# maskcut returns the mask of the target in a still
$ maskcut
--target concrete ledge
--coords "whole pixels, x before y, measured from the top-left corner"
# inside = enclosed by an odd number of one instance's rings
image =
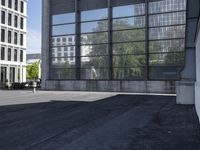
[[[61,81],[51,80],[47,80],[45,86],[44,90],[55,90],[74,91],[93,91],[112,92],[126,92],[145,93],[157,93],[170,94],[174,94],[175,92],[175,82],[173,81],[87,81],[83,80],[75,81]]]
[[[176,87],[177,101],[176,99],[177,104],[186,104],[184,105],[190,104],[194,104],[195,100],[195,82],[193,81],[177,81],[176,83]]]
[[[200,121],[200,82],[196,82],[195,85],[195,105],[197,114],[199,118]]]

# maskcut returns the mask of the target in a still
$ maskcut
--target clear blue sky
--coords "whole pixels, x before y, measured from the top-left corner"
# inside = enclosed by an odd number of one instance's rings
[[[27,47],[27,53],[36,53],[41,51],[41,6],[42,0],[28,0],[28,15],[27,26],[28,30]]]
[[[41,1],[43,0],[29,0],[28,3],[28,27],[32,29],[39,30],[41,30]]]

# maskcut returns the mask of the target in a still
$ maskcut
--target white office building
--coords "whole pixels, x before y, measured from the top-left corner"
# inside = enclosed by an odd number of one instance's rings
[[[0,0],[0,11],[1,15],[0,20],[0,34],[1,32],[0,41],[0,48],[1,46],[0,53],[0,86],[4,85],[7,80],[11,83],[16,82],[25,82],[26,80],[26,34],[27,28],[26,30],[27,14],[27,0]]]

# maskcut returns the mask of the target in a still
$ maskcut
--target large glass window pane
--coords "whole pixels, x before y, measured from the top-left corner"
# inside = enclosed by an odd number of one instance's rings
[[[153,41],[149,42],[149,52],[152,53],[158,53],[169,52],[184,51],[185,49],[185,40],[183,39],[181,40],[171,40],[157,41]]]
[[[131,30],[119,31],[114,31],[113,34],[113,42],[119,42],[134,41],[138,41],[145,40],[145,30],[143,29],[139,29],[135,30]]]
[[[94,32],[107,31],[108,29],[108,21],[95,21],[93,22],[81,23],[81,33]]]
[[[162,65],[160,66],[164,65],[164,66],[168,65],[172,65],[176,66],[179,65],[179,66],[184,64],[184,53],[182,52],[178,52],[180,53],[164,53],[154,54],[150,54],[149,63],[151,66],[154,65]]]
[[[129,80],[140,79],[144,79],[146,74],[146,70],[145,67],[131,67],[127,68],[113,68],[113,79],[117,79],[121,80],[119,79]]]
[[[159,13],[166,12],[175,11],[186,10],[186,0],[161,0],[163,1],[151,2],[149,4],[149,13]]]
[[[142,66],[146,65],[146,56],[144,55],[121,55],[117,56],[113,56],[113,67],[135,67]]]
[[[65,56],[69,57],[68,56],[72,57],[75,56],[75,46],[69,46],[65,47],[53,47],[51,51],[52,53],[52,57],[67,57]]]
[[[175,26],[167,27],[151,28],[149,30],[149,38],[152,39],[163,39],[178,38],[184,38],[185,36],[185,27],[184,25],[182,26]]]
[[[81,68],[92,68],[90,67],[99,68],[104,68],[108,67],[108,63],[109,65],[108,61],[109,57],[107,56],[98,56],[96,57],[81,57]]]
[[[75,35],[69,35],[67,36],[60,36],[52,37],[52,46],[68,46],[75,45]]]
[[[99,79],[108,79],[109,77],[109,70],[106,68],[98,68],[90,67],[92,68],[87,68],[81,69],[81,79],[86,79],[90,80]]]
[[[81,46],[81,56],[89,56],[104,55],[108,55],[108,45],[106,44],[100,44],[98,45],[87,45]]]
[[[60,57],[58,58],[54,57],[56,58],[52,58],[51,67],[54,68],[75,68],[75,62],[74,64],[75,60],[75,57],[64,57],[66,58]]]
[[[184,12],[179,12],[175,13],[170,13],[164,14],[150,15],[149,18],[149,25],[150,27],[159,26],[173,25],[178,24],[185,24],[186,22],[186,13]]]
[[[125,6],[113,7],[113,18],[123,17],[130,16],[144,15],[145,13],[145,4],[142,3],[142,4],[129,5]]]
[[[145,17],[130,17],[130,18],[114,19],[113,20],[113,30],[129,29],[143,27],[145,26]]]
[[[52,24],[54,25],[58,24],[71,23],[75,22],[75,13],[67,13],[65,14],[53,15],[52,18]]]
[[[145,52],[145,43],[143,42],[136,42],[132,43],[123,43],[113,44],[113,54],[144,54]]]
[[[60,69],[56,68],[58,69],[51,69],[50,74],[51,72],[51,79],[75,79],[76,77],[75,76],[76,70],[74,69],[64,69],[58,68]]]
[[[53,26],[52,29],[52,34],[53,36],[60,35],[71,34],[75,34],[75,24],[68,24],[70,25],[65,25]]]
[[[106,8],[104,9],[99,9],[86,11],[82,11],[81,14],[81,21],[89,21],[94,20],[107,19],[108,17],[108,9]]]
[[[107,43],[108,41],[108,34],[107,32],[104,32],[100,33],[96,33],[82,34],[81,37],[81,44],[92,44]]]

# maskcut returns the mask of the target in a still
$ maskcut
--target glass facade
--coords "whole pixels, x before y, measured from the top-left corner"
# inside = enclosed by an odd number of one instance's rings
[[[184,64],[185,46],[186,3],[186,0],[163,0],[161,1],[146,2],[141,1],[141,3],[116,6],[111,3],[111,7],[103,8],[78,10],[73,12],[54,14],[51,17],[51,44],[50,75],[50,79],[71,80],[69,79],[94,80],[178,80],[179,78],[180,71]]]

